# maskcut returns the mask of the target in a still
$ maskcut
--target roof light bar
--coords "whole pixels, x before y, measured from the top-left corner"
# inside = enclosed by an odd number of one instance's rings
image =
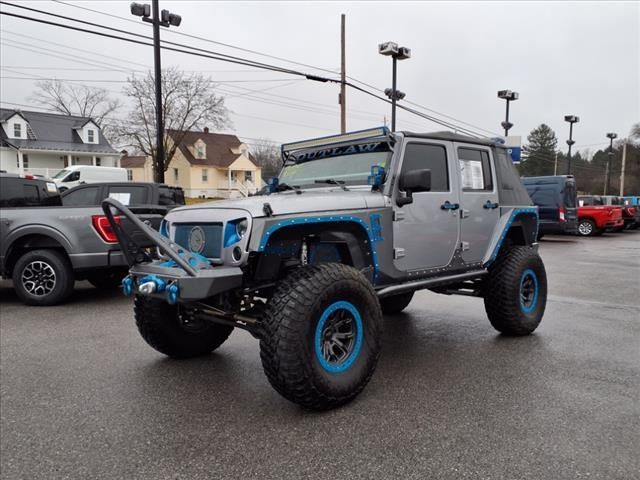
[[[380,127],[378,128],[370,129],[352,132],[349,133],[318,138],[304,141],[290,143],[282,145],[282,152],[291,151],[315,147],[362,140],[377,137],[386,137],[391,133],[387,127]]]

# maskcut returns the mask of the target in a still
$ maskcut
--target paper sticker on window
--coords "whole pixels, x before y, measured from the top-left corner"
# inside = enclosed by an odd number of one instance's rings
[[[130,200],[131,194],[122,192],[123,193],[111,193],[110,192],[109,197],[118,201],[122,204],[126,206],[128,206],[130,202]]]
[[[482,190],[484,189],[483,173],[482,168],[482,164],[480,161],[460,160],[462,175],[462,185],[463,189]]]
[[[51,182],[46,182],[47,191],[50,193],[57,193],[57,187],[55,183]]]

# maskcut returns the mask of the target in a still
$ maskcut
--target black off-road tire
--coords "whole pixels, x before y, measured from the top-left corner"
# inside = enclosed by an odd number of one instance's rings
[[[375,369],[381,349],[383,319],[381,309],[375,292],[369,281],[354,268],[336,262],[302,267],[294,271],[279,283],[268,303],[263,319],[263,330],[260,343],[261,359],[266,376],[274,388],[287,399],[308,409],[323,410],[334,408],[351,401],[365,388]],[[344,358],[334,362],[330,353],[325,353],[326,342],[331,342],[340,329],[330,330],[335,323],[352,326],[352,340],[345,341]],[[358,343],[358,332],[362,332]]]
[[[17,296],[27,305],[40,306],[49,306],[59,304],[65,301],[72,292],[75,281],[73,269],[65,254],[56,250],[46,250],[32,250],[25,253],[15,263],[12,273],[12,279]],[[42,289],[27,280],[34,275],[41,277],[35,281],[41,282]],[[39,271],[44,273],[36,273]]]
[[[545,311],[547,292],[547,283],[545,267],[539,255],[530,247],[514,246],[499,255],[495,262],[489,267],[489,275],[485,282],[484,289],[484,300],[485,308],[492,326],[501,333],[511,336],[519,336],[531,334],[538,326]]]
[[[177,305],[171,305],[163,300],[136,295],[134,302],[135,319],[137,327],[143,339],[156,350],[172,358],[181,359],[202,356],[208,354],[222,345],[233,331],[233,327],[204,321],[189,329],[185,328],[181,323],[178,315],[183,313]]]
[[[394,314],[402,312],[410,303],[414,295],[414,292],[409,292],[407,293],[403,293],[390,296],[379,299],[382,311],[385,314]]]
[[[112,290],[121,286],[122,279],[127,275],[127,269],[106,269],[95,273],[92,273],[87,276],[87,281],[97,288],[104,290]]]
[[[594,221],[590,219],[581,219],[578,223],[577,231],[579,236],[593,236],[598,235],[599,231]]]

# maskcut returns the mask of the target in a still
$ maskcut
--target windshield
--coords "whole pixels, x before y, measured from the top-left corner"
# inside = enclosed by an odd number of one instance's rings
[[[55,179],[60,179],[66,176],[70,171],[71,170],[64,169],[60,171],[57,174],[51,178]]]
[[[328,180],[334,181],[348,185],[368,185],[368,178],[371,174],[371,166],[381,166],[386,168],[391,155],[391,151],[380,151],[378,152],[358,153],[313,159],[297,162],[292,161],[287,163],[281,172],[279,178],[279,183],[285,183],[292,186],[313,185]]]

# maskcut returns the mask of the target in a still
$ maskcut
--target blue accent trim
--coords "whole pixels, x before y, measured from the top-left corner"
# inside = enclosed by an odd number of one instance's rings
[[[122,286],[123,294],[126,296],[131,296],[133,292],[133,283],[134,281],[132,276],[128,274],[122,281]]]
[[[351,367],[358,357],[363,343],[363,324],[362,319],[358,310],[352,303],[345,301],[336,301],[324,310],[316,326],[314,341],[314,349],[316,357],[323,369],[330,373],[341,373],[347,370]],[[349,356],[343,361],[339,363],[331,363],[325,359],[322,353],[322,334],[324,325],[331,314],[340,309],[347,310],[354,318],[356,325],[356,338],[353,350]]]
[[[241,239],[237,232],[237,225],[242,221],[247,219],[241,218],[239,219],[231,220],[226,223],[224,231],[224,237],[223,243],[225,249],[232,245],[240,241]]]
[[[159,231],[160,235],[169,238],[168,226],[168,222],[164,219],[163,219],[160,224]]]
[[[537,304],[538,297],[538,293],[539,289],[537,276],[532,269],[528,269],[523,272],[520,283],[520,305],[523,312],[528,314],[534,311]],[[523,284],[527,277],[531,277],[533,279],[534,287],[534,295],[530,305],[525,305],[522,301],[521,297]]]
[[[375,244],[378,238],[382,239],[382,237],[376,237],[373,233],[369,225],[364,220],[359,217],[351,215],[336,215],[334,216],[300,217],[281,220],[270,227],[263,233],[258,247],[258,251],[263,252],[271,235],[282,228],[294,225],[307,224],[338,222],[349,222],[358,224],[364,229],[369,239],[374,272],[373,279],[374,285],[377,279],[379,268],[379,263]]]
[[[379,188],[383,183],[386,175],[386,171],[384,167],[379,165],[373,165],[371,168],[371,173],[368,177],[368,184],[375,188]]]
[[[179,287],[177,283],[173,283],[168,286],[168,287],[166,291],[167,297],[167,302],[172,305],[176,304],[177,302],[178,297],[179,293]]]
[[[374,242],[383,241],[382,232],[382,227],[381,223],[382,215],[380,214],[371,214],[369,218],[370,218],[371,228],[371,241]]]
[[[485,263],[485,267],[489,266],[496,258],[499,252],[503,242],[512,224],[516,219],[519,214],[536,214],[536,234],[535,238],[537,239],[538,227],[538,211],[537,207],[525,207],[523,208],[517,208],[512,210],[510,217],[508,221],[503,230],[499,240],[489,260]]]

